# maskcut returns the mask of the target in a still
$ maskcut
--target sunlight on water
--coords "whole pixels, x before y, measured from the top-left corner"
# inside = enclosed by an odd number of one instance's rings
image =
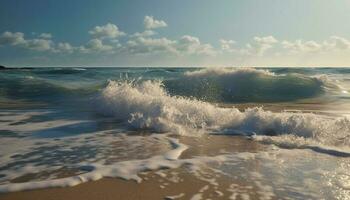
[[[40,188],[70,186],[107,177],[117,177],[139,181],[144,181],[140,173],[151,170],[166,174],[163,169],[175,170],[183,168],[208,185],[203,190],[218,190],[226,177],[233,183],[224,190],[231,195],[245,195],[252,198],[258,194],[267,198],[292,197],[317,199],[323,197],[338,199],[349,199],[350,193],[350,99],[346,89],[349,84],[349,74],[327,69],[294,69],[292,74],[287,68],[259,69],[248,68],[240,69],[130,68],[103,68],[99,69],[65,68],[39,68],[31,70],[15,70],[0,72],[0,192],[16,191]],[[214,149],[214,140],[227,135],[231,150]],[[232,145],[238,141],[246,143],[239,147]],[[209,136],[214,138],[203,142]]]

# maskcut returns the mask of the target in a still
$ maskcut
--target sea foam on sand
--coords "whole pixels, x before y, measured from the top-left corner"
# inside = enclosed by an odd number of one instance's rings
[[[131,179],[140,182],[143,180],[137,174],[143,171],[154,170],[168,168],[177,168],[184,164],[193,165],[197,165],[209,162],[221,162],[225,160],[225,157],[221,156],[211,157],[204,157],[180,160],[178,159],[182,152],[186,150],[187,146],[181,143],[176,139],[172,138],[168,138],[169,143],[174,148],[162,155],[154,156],[147,159],[123,161],[107,165],[102,162],[98,163],[79,163],[79,167],[84,170],[89,170],[89,172],[75,176],[65,178],[49,180],[20,183],[13,183],[0,185],[0,192],[9,192],[42,188],[57,187],[64,187],[77,185],[89,181],[99,180],[104,177],[117,177],[129,180]]]

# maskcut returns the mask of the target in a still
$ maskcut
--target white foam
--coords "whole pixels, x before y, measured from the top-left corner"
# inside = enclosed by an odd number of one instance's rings
[[[238,76],[247,75],[259,75],[276,76],[276,74],[271,72],[267,70],[250,68],[216,68],[212,67],[214,68],[205,68],[200,70],[192,71],[193,72],[189,71],[185,72],[185,76],[189,77],[202,78],[213,76],[231,76],[232,78],[232,75]]]
[[[99,112],[106,115],[115,117],[126,122],[135,128],[140,129],[151,129],[157,132],[168,132],[189,135],[194,135],[206,132],[213,132],[229,134],[237,134],[282,135],[287,134],[309,139],[322,144],[343,147],[350,146],[350,140],[345,139],[350,137],[350,120],[346,117],[341,117],[337,118],[307,113],[291,113],[287,112],[275,113],[269,111],[265,111],[261,108],[250,108],[242,112],[235,108],[221,108],[215,105],[197,100],[174,96],[170,96],[163,88],[161,82],[146,81],[141,83],[119,82],[111,81],[103,91],[98,102]]]
[[[196,193],[198,194],[193,195],[190,200],[201,200],[202,198],[202,194],[200,193]]]
[[[165,199],[167,200],[171,200],[178,199],[186,195],[183,193],[179,193],[181,194],[170,196],[166,196]]]
[[[34,117],[37,117],[42,115],[49,114],[49,112],[32,111],[24,112],[8,112],[4,111],[6,112],[1,112],[0,121],[0,125],[1,129],[18,133],[31,133],[35,131],[38,131],[51,128],[54,128],[67,125],[71,125],[77,123],[86,122],[82,120],[70,120],[60,119],[47,121],[37,122],[27,122],[25,121],[29,120]]]
[[[203,163],[214,162],[221,162],[227,159],[223,156],[209,157],[201,157],[190,159],[177,160],[181,153],[186,149],[183,144],[178,143],[176,139],[169,139],[169,141],[172,145],[174,149],[171,150],[163,155],[154,156],[148,159],[134,160],[122,161],[108,165],[101,161],[93,163],[81,163],[79,164],[81,168],[90,169],[91,171],[86,173],[70,177],[52,180],[36,181],[21,183],[0,184],[0,192],[10,192],[43,188],[56,187],[68,187],[73,186],[90,181],[98,180],[104,177],[118,177],[127,180],[134,180],[141,183],[142,179],[138,175],[140,172],[167,168],[177,168],[185,164],[188,165],[202,165]],[[176,153],[168,153],[170,152],[174,152],[176,149]]]
[[[45,172],[45,175],[40,178],[34,177],[27,181],[35,181],[55,178],[59,173],[68,169],[72,169],[77,172],[73,174],[79,173],[82,162],[89,163],[109,164],[124,160],[145,159],[158,154],[162,155],[166,159],[176,159],[186,148],[183,144],[178,144],[176,139],[171,139],[164,135],[138,136],[127,136],[121,133],[106,131],[102,131],[91,134],[84,134],[60,138],[45,138],[27,137],[23,138],[11,137],[7,137],[1,138],[0,152],[0,184],[8,184],[11,180],[25,176],[29,174],[33,174]]]
[[[283,196],[283,191],[291,191],[305,197],[316,199],[320,197],[328,197],[334,195],[338,192],[342,193],[341,197],[345,197],[350,175],[348,172],[349,160],[345,159],[341,160],[335,157],[315,154],[309,151],[301,150],[272,149],[266,152],[263,151],[255,153],[244,152],[219,155],[211,157],[203,156],[186,159],[175,159],[175,157],[167,158],[166,153],[158,155],[145,159],[121,161],[106,164],[104,158],[94,162],[79,163],[75,166],[89,170],[88,172],[67,178],[38,181],[34,181],[23,183],[12,183],[0,185],[0,192],[8,192],[53,187],[67,187],[107,177],[116,177],[141,182],[142,180],[139,174],[151,170],[160,170],[177,168],[185,165],[190,171],[196,179],[203,181],[208,184],[203,186],[197,194],[192,197],[205,199],[204,195],[209,188],[216,190],[221,189],[230,192],[230,197],[234,198],[251,199],[251,194],[257,194],[263,199],[274,199],[272,198]],[[215,180],[218,174],[225,174],[234,184],[237,180],[239,184],[242,179],[247,181],[247,185],[233,184],[228,188],[224,188],[219,180]],[[182,145],[176,140],[172,139],[167,136],[156,136],[171,144],[172,148],[180,150]],[[326,195],[323,193],[319,193],[320,189],[332,187],[332,192]],[[164,179],[170,181],[171,176],[178,173],[170,171]],[[296,170],[304,179],[300,180],[299,176],[295,176]],[[215,193],[221,197],[224,194],[220,191]],[[311,187],[306,187],[311,183],[316,183]],[[31,170],[36,168],[36,166],[24,170]]]
[[[169,151],[163,156],[167,159],[171,160],[175,160],[179,158],[183,151],[185,151],[188,147],[186,145],[179,143],[178,139],[176,139],[170,138],[169,140],[174,149],[170,151]]]

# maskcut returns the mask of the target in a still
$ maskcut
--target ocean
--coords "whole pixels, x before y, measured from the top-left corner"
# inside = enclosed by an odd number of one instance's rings
[[[236,198],[285,199],[350,199],[350,68],[157,68],[91,68],[41,68],[0,70],[0,193],[55,187],[68,187],[109,177],[144,182],[143,174],[150,171],[167,174],[167,170],[184,169],[200,180],[207,182],[208,187],[219,195],[229,193]],[[222,176],[234,183],[227,187],[221,186],[218,176]],[[202,195],[203,191],[198,191],[197,197]]]

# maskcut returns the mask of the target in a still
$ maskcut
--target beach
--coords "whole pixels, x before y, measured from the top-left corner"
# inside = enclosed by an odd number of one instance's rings
[[[213,185],[204,180],[201,180],[187,170],[185,166],[178,169],[164,169],[156,172],[152,171],[141,172],[141,176],[143,180],[140,184],[135,181],[128,181],[117,178],[106,178],[93,182],[85,183],[77,186],[65,188],[55,188],[29,191],[9,193],[0,195],[0,199],[53,199],[118,199],[189,199],[196,195],[201,194],[204,198],[227,199],[232,195],[232,192],[226,190],[235,182],[231,182],[229,177],[222,175],[219,176],[214,173],[210,173],[206,176],[216,177],[218,185]],[[236,138],[234,139],[227,136],[216,136],[208,138],[202,138],[198,140],[193,140],[193,138],[186,138],[187,145],[191,144],[192,148],[182,154],[181,158],[190,158],[194,156],[214,155],[220,152],[230,152],[239,151],[244,152],[248,149],[250,151],[257,151],[264,148],[258,144],[250,144],[251,142]],[[256,196],[258,191],[251,190],[249,195],[252,197]],[[236,182],[235,184],[248,188],[250,187],[241,182]],[[209,146],[203,144],[210,142],[213,144]]]
[[[350,200],[350,25],[350,0],[298,0],[273,1],[269,0],[219,0],[133,0],[0,0],[0,200],[306,200]]]
[[[335,69],[299,69],[289,73],[288,68],[268,69],[242,68],[209,69],[195,68],[107,68],[103,69],[49,68],[7,70],[0,73],[0,79],[5,86],[1,86],[0,115],[0,199],[225,199],[347,199],[350,195],[350,176],[348,170],[350,166],[349,105],[347,89],[348,77],[343,68]]]

